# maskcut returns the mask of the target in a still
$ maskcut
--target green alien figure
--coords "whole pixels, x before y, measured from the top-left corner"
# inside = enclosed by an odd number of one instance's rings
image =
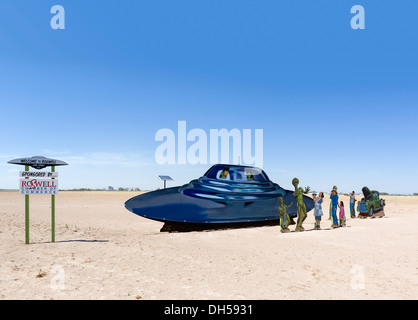
[[[288,227],[290,223],[290,217],[289,217],[286,209],[292,206],[293,202],[288,206],[285,205],[282,197],[281,196],[278,200],[278,201],[280,205],[278,211],[279,211],[280,219],[281,232],[284,233],[290,232],[289,228]]]
[[[310,189],[308,185],[305,189],[298,187],[299,183],[299,181],[296,177],[292,180],[292,184],[295,188],[295,192],[293,194],[296,200],[297,204],[297,222],[296,226],[295,231],[304,231],[304,229],[302,226],[303,221],[306,219],[307,215],[307,210],[305,204],[303,200],[303,194],[307,194]]]

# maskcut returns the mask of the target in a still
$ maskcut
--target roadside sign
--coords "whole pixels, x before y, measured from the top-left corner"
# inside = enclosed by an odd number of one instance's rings
[[[58,179],[19,179],[19,190],[20,194],[26,194],[30,195],[43,194],[54,195],[58,193]]]
[[[42,169],[46,167],[52,167],[58,166],[67,165],[67,163],[63,161],[55,159],[48,158],[41,156],[32,156],[34,157],[19,158],[8,161],[8,163],[13,164],[21,165],[30,166],[36,169]]]
[[[38,171],[20,171],[19,173],[19,177],[40,178],[57,178],[58,176],[58,172],[54,172]]]
[[[46,194],[51,195],[51,242],[55,242],[55,196],[58,192],[58,172],[55,172],[55,166],[60,166],[67,165],[67,163],[60,160],[47,158],[42,156],[32,156],[34,157],[19,158],[8,161],[9,164],[24,165],[26,170],[18,172],[20,177],[19,184],[19,193],[25,195],[25,243],[29,245],[29,195]],[[51,172],[40,171],[34,172],[29,171],[29,167],[31,167],[39,170],[47,167],[51,167]],[[49,179],[42,179],[44,178],[51,178]]]

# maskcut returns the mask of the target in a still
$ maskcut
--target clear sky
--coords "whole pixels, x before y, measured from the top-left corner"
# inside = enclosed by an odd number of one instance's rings
[[[292,177],[298,177],[302,186],[309,185],[314,190],[327,192],[336,184],[342,192],[359,191],[364,185],[383,192],[398,193],[418,193],[418,18],[418,2],[414,0],[387,1],[383,0],[282,0],[223,0],[83,1],[79,0],[29,1],[0,0],[0,188],[17,188],[19,166],[7,164],[10,159],[39,155],[66,161],[70,166],[58,168],[60,188],[138,187],[145,190],[163,187],[156,174],[170,174],[176,180],[167,186],[180,185],[201,176],[211,164],[187,164],[159,165],[153,156],[160,142],[154,140],[158,129],[168,128],[177,133],[177,121],[187,121],[187,130],[198,128],[208,133],[210,129],[263,129],[263,168],[274,182],[290,189]],[[350,8],[358,3],[365,8],[365,30],[352,30]],[[65,8],[65,30],[51,29],[51,6],[59,4]]]

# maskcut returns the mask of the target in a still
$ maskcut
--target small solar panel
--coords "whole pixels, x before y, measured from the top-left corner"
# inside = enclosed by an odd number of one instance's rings
[[[174,181],[174,179],[167,175],[158,175],[158,176],[161,180],[170,181]]]

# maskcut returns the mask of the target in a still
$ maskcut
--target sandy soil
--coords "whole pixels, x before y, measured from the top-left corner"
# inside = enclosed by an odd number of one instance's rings
[[[50,196],[30,196],[30,245],[25,245],[24,214],[24,196],[15,191],[0,192],[0,299],[418,299],[418,232],[418,197],[404,197],[386,196],[386,217],[373,219],[347,219],[347,227],[329,230],[330,223],[327,212],[322,222],[323,230],[281,234],[278,226],[182,233],[159,233],[162,223],[135,216],[124,208],[124,202],[138,193],[132,192],[60,192],[56,197],[56,243],[50,243]],[[312,229],[314,222],[312,210],[304,224],[305,229]],[[329,204],[326,198],[323,207],[326,212]],[[348,205],[348,196],[341,199]]]

